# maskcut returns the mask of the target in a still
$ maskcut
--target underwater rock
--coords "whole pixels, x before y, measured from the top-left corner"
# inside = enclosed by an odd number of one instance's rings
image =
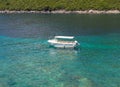
[[[8,87],[10,86],[6,83],[0,83],[0,87]]]
[[[7,84],[8,79],[6,78],[0,78],[0,87],[9,87],[8,82]]]
[[[59,79],[58,81],[62,83],[63,83],[63,87],[95,87],[95,85],[93,81],[89,79],[79,75],[74,75],[66,73],[64,73]]]
[[[79,80],[79,87],[94,87],[94,85],[92,81],[87,78],[82,78],[80,79]]]

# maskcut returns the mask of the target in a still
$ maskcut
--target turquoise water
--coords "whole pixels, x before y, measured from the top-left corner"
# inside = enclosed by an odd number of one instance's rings
[[[120,27],[119,24],[119,20],[117,20],[120,16],[118,15],[61,15],[50,15],[28,14],[4,14],[0,16],[0,30],[0,87],[120,87],[120,35],[119,31]],[[80,45],[78,50],[66,49],[59,49],[49,48],[49,43],[48,45],[47,40],[50,36],[55,34],[64,35],[74,35],[78,41],[81,45]],[[72,19],[76,20],[76,23],[71,22]],[[111,22],[107,23],[106,24],[106,19]],[[98,21],[99,24],[95,24],[95,21]],[[83,19],[84,25],[80,20]],[[104,25],[110,24],[108,27]],[[87,23],[87,18],[90,20]],[[58,32],[60,28],[61,32]],[[88,26],[90,29],[89,31]],[[110,30],[107,29],[110,28]]]

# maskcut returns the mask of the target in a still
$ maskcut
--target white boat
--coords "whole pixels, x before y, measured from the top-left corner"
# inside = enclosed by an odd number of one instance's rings
[[[57,48],[74,48],[80,44],[74,39],[74,36],[56,36],[52,39],[48,40],[48,43],[51,44],[49,45],[54,47]]]

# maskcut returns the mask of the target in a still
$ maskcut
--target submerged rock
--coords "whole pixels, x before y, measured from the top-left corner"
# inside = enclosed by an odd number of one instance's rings
[[[1,78],[0,76],[0,87],[10,87],[8,83],[7,84],[8,79],[6,78]]]
[[[79,87],[94,87],[93,82],[90,80],[86,78],[82,78],[80,79],[79,80]]]
[[[89,79],[79,75],[76,75],[66,74],[62,76],[61,76],[58,81],[62,83],[63,84],[62,87],[95,87],[95,85],[93,81]]]

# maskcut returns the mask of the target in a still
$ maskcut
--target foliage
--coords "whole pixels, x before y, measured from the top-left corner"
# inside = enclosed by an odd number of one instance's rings
[[[57,10],[63,9],[68,10],[91,10],[89,9],[98,10],[120,10],[120,0],[0,0],[0,10],[37,10],[41,11],[42,10],[46,11]]]

